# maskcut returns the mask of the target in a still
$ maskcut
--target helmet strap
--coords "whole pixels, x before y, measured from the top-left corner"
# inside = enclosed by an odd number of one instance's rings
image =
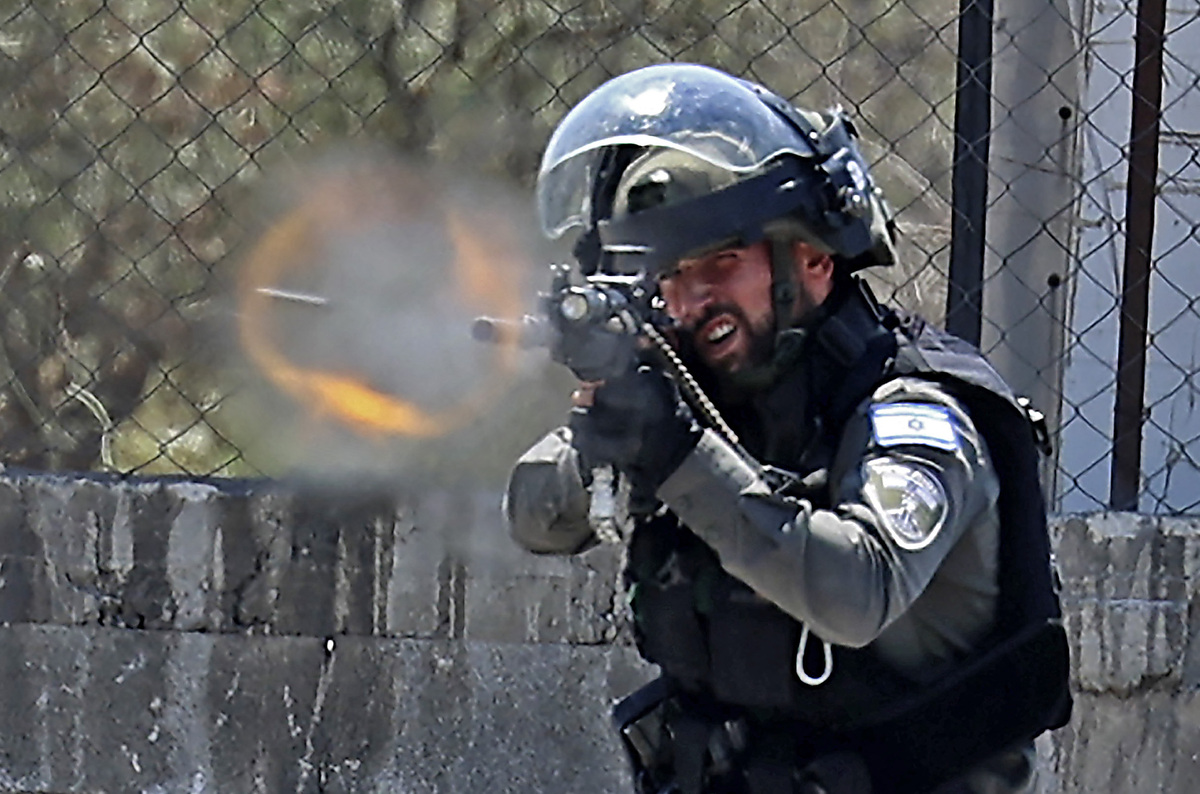
[[[794,264],[791,241],[783,236],[771,235],[770,240],[770,257],[772,277],[771,293],[777,336],[788,330],[792,325],[792,314],[797,293],[797,289],[793,275]]]

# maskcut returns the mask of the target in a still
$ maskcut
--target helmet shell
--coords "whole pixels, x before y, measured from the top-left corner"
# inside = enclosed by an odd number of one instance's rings
[[[710,67],[692,64],[663,64],[639,69],[611,79],[587,96],[563,118],[546,147],[539,170],[536,199],[542,231],[552,239],[574,230],[600,239],[598,249],[622,260],[619,271],[656,271],[686,252],[735,237],[748,243],[764,235],[767,226],[781,219],[792,219],[811,241],[856,267],[892,263],[891,216],[853,140],[854,130],[838,112],[824,115],[797,109],[764,88]],[[662,201],[653,207],[630,201],[630,187],[646,188],[632,174],[663,182]]]

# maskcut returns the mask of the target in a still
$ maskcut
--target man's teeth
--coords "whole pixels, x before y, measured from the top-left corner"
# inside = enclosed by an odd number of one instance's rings
[[[722,322],[715,326],[706,337],[706,341],[711,344],[715,344],[722,341],[734,332],[735,328],[734,324],[730,322]]]

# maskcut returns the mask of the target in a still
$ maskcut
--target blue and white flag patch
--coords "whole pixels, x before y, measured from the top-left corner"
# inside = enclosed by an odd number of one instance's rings
[[[950,452],[959,450],[959,440],[950,411],[947,407],[926,403],[885,403],[869,406],[874,441],[881,447],[904,445],[926,446]]]

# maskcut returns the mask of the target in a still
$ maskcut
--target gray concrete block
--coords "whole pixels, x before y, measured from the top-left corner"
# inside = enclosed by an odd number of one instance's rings
[[[314,759],[313,740],[321,718],[319,699],[324,693],[322,681],[326,662],[325,639],[256,636],[243,638],[222,636],[213,644],[206,679],[208,709],[210,714],[208,739],[216,782],[210,789],[215,792],[314,792],[319,790],[318,762]]]
[[[21,622],[46,622],[53,618],[52,586],[47,576],[46,567],[38,557],[14,556],[0,557],[0,625]]]
[[[305,638],[222,635],[82,627],[23,626],[0,629],[0,673],[0,786],[16,791],[109,792],[345,792],[382,794],[503,791],[627,791],[624,764],[607,718],[614,687],[645,680],[650,672],[627,648],[544,646],[349,637],[332,642]]]
[[[242,632],[250,628],[297,636],[359,635],[424,638],[475,637],[484,641],[521,641],[590,644],[608,641],[620,634],[619,554],[615,549],[598,549],[578,560],[535,557],[518,548],[499,525],[499,495],[429,491],[404,503],[399,495],[297,492],[279,483],[195,483],[175,481],[116,481],[68,476],[8,475],[0,492],[0,516],[7,510],[14,516],[2,536],[12,554],[0,558],[12,573],[0,611],[9,622],[51,622],[63,625],[98,625],[160,631]]]
[[[1190,521],[1176,522],[1128,514],[1065,517],[1055,523],[1057,559],[1063,582],[1063,600],[1066,626],[1073,640],[1075,679],[1083,690],[1127,692],[1162,680],[1181,681],[1185,670],[1184,655],[1191,643],[1193,621],[1188,609],[1198,585],[1194,561],[1200,553],[1200,533]]]
[[[0,525],[4,530],[0,535],[0,557],[36,557],[42,554],[41,538],[28,525],[27,516],[29,509],[22,492],[10,482],[0,482]]]
[[[44,478],[20,483],[22,494],[17,500],[23,504],[29,525],[40,539],[44,565],[51,588],[51,622],[67,625],[99,622],[101,609],[109,606],[106,577],[108,573],[101,556],[102,528],[112,525],[117,503],[113,488],[95,482],[75,481],[64,478]],[[0,497],[0,502],[7,501],[16,483],[8,482]],[[132,552],[130,548],[128,565],[132,567]],[[106,551],[111,553],[111,544],[107,544]]]
[[[1196,749],[1200,747],[1200,701],[1195,693],[1180,695],[1164,690],[1144,693],[1134,698],[1115,697],[1108,695],[1082,694],[1078,700],[1076,717],[1070,725],[1055,734],[1056,743],[1055,772],[1061,785],[1053,791],[1072,792],[1105,792],[1109,794],[1149,794],[1153,792],[1194,792],[1200,772]]]
[[[183,631],[216,631],[222,627],[220,591],[223,577],[222,567],[224,562],[220,547],[223,536],[217,522],[220,515],[217,503],[225,498],[218,489],[210,485],[190,483],[171,483],[163,488],[163,499],[167,502],[170,519],[166,530],[167,542],[163,563],[175,610],[171,627]]]
[[[0,684],[0,784],[17,791],[110,792],[298,792],[318,790],[309,743],[318,726],[314,714],[325,657],[324,642],[319,639],[222,635],[82,627],[23,626],[0,629],[4,677]]]
[[[248,522],[240,532],[236,526],[223,529],[225,590],[230,596],[225,600],[229,605],[229,625],[239,628],[271,628],[278,603],[280,585],[291,556],[291,544],[289,524],[290,508],[290,494],[278,487],[266,486],[246,496],[246,517]]]
[[[448,619],[438,607],[453,602],[450,592],[452,585],[449,569],[442,565],[446,558],[445,543],[437,534],[437,516],[445,510],[435,501],[433,518],[417,504],[400,506],[393,529],[393,541],[380,562],[382,580],[378,586],[382,589],[384,626],[383,634],[387,636],[429,638],[438,636]]]
[[[533,556],[520,573],[488,569],[470,571],[467,606],[468,618],[466,633],[471,640],[507,642],[556,643],[591,645],[615,641],[623,621],[625,608],[619,585],[620,554],[614,546],[597,547],[564,567],[564,559]]]
[[[649,674],[628,649],[400,640],[390,642],[350,638],[338,643],[333,658],[334,671],[322,726],[328,751],[323,791],[352,794],[548,791],[626,792],[630,788],[615,736],[610,733],[608,715],[613,679]]]
[[[1194,577],[1195,567],[1189,562],[1200,550],[1200,534],[1183,532],[1171,522],[1164,524],[1154,518],[1127,514],[1099,514],[1094,516],[1067,518],[1058,523],[1057,558],[1066,594],[1115,600],[1181,600],[1187,597],[1189,583]]]

